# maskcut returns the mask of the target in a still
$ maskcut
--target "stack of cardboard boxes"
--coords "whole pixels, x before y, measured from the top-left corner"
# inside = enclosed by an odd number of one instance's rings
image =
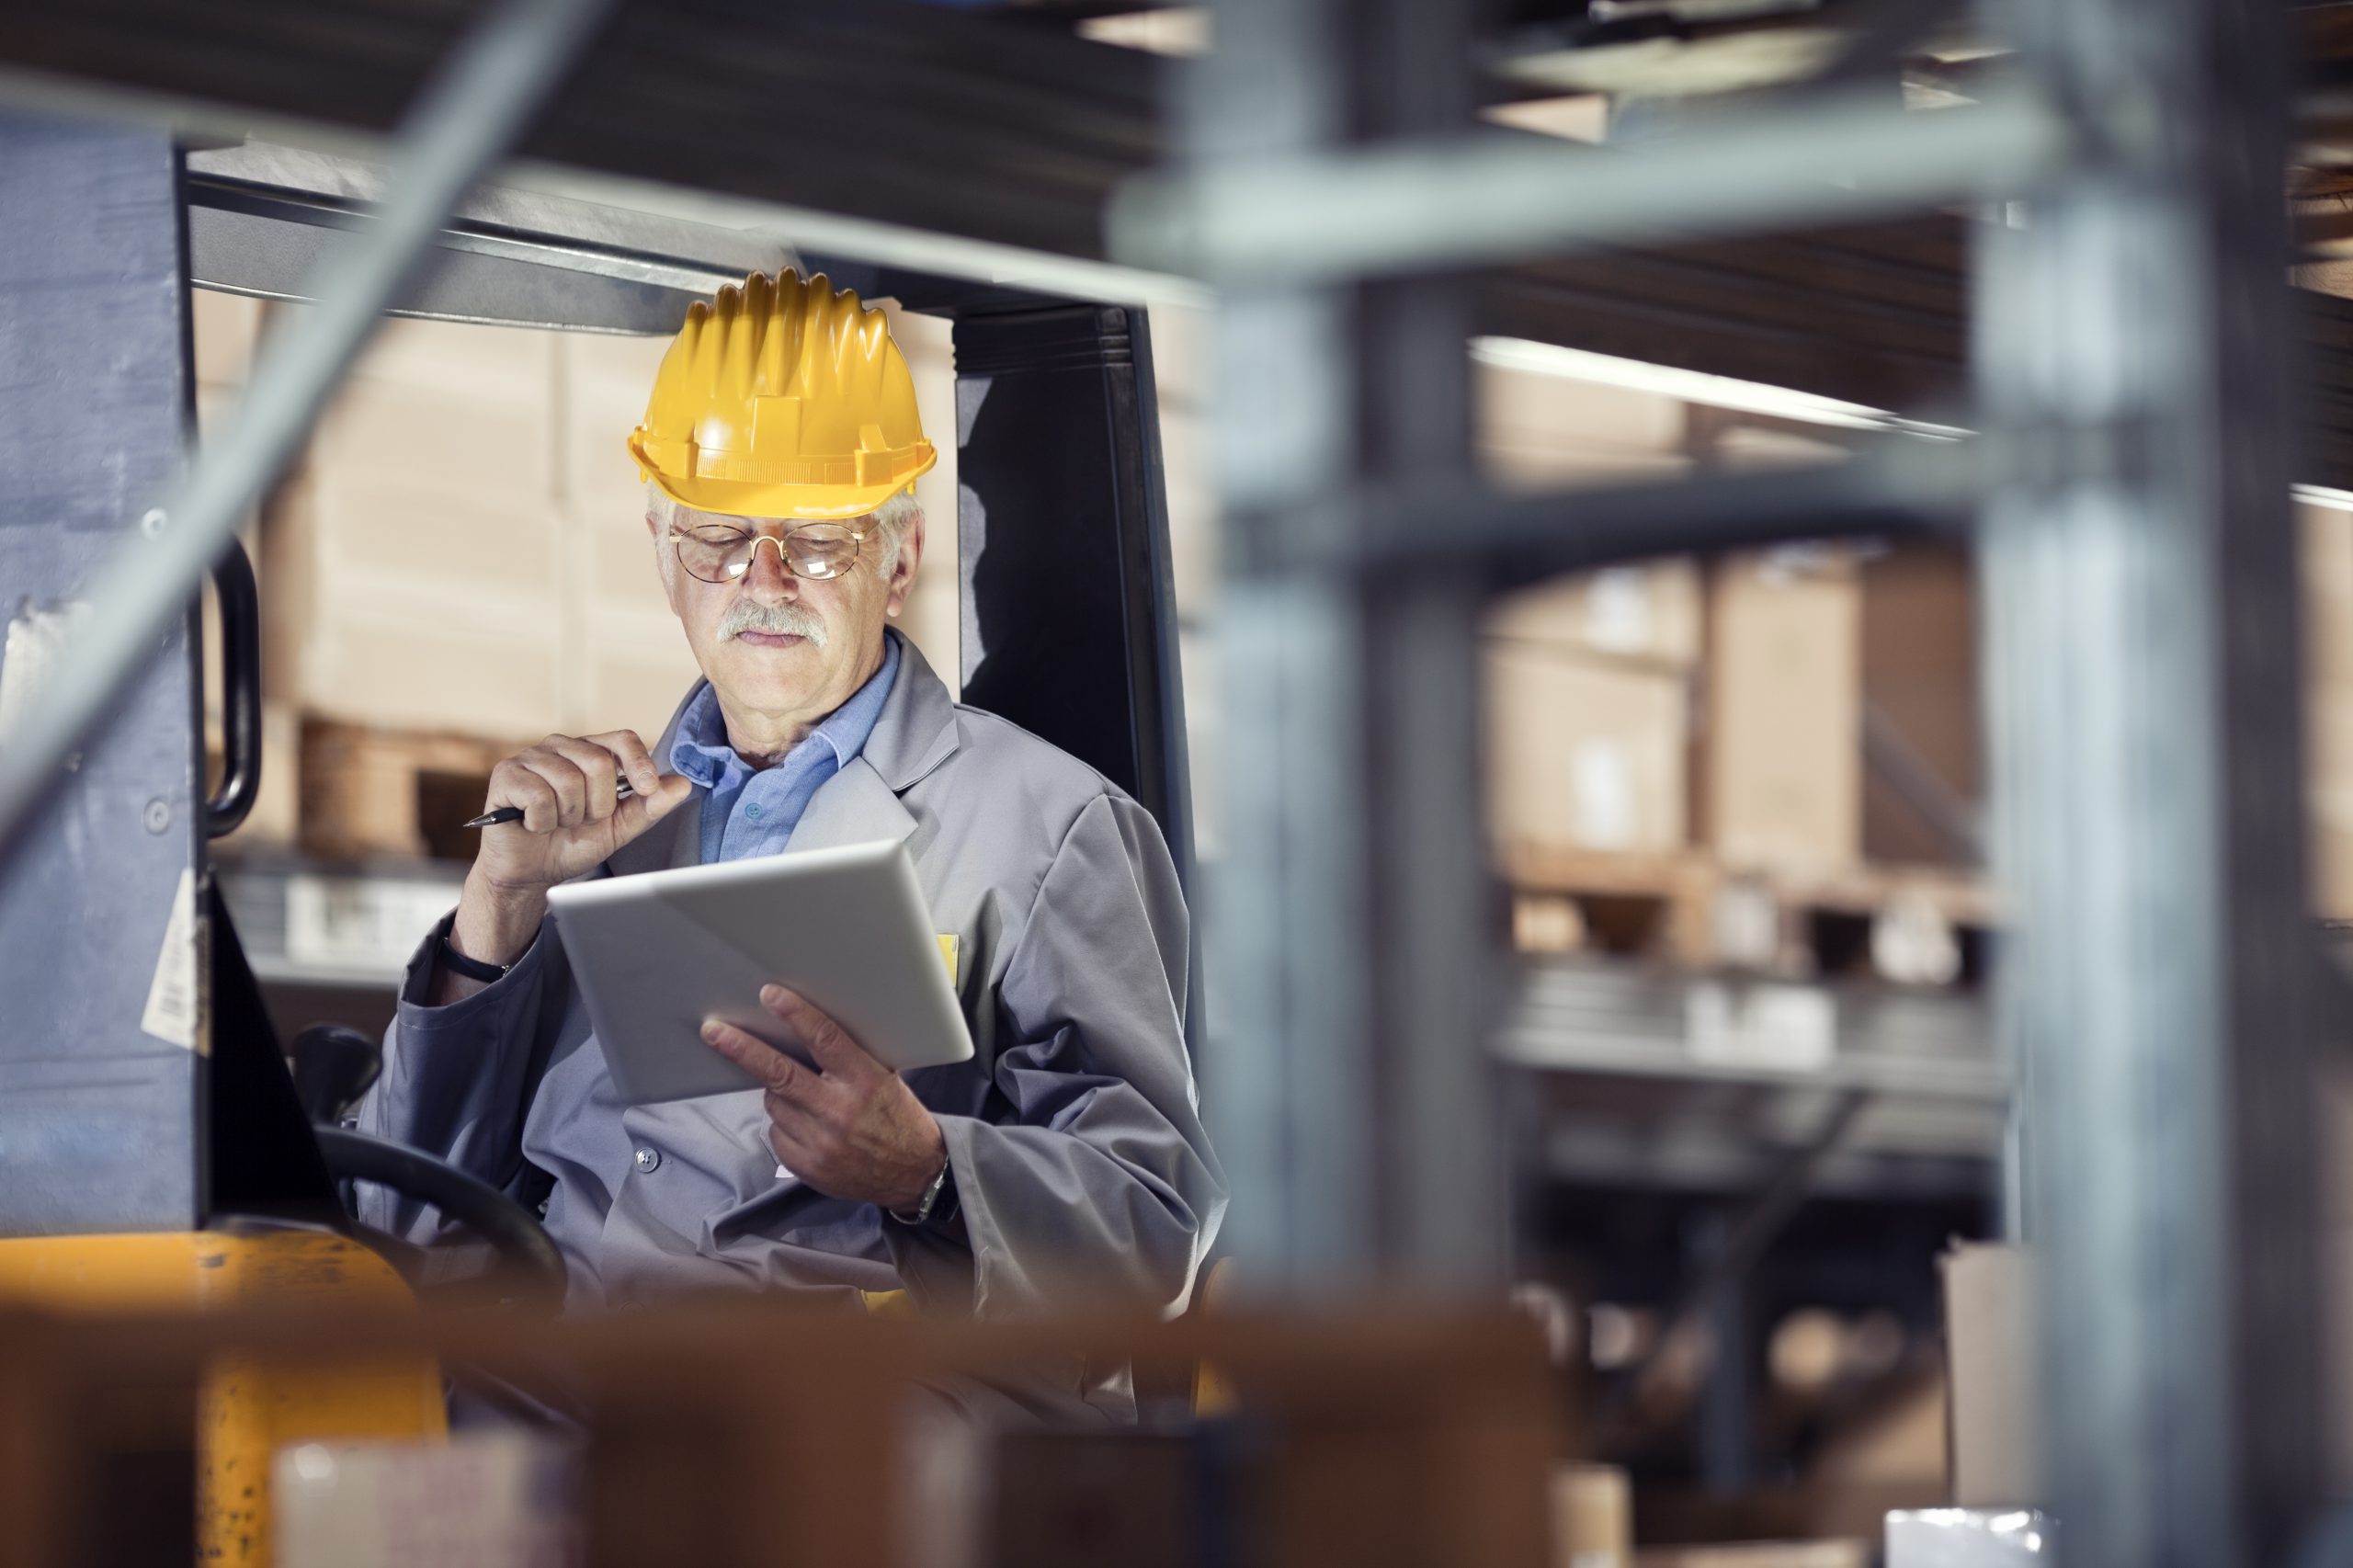
[[[1802,881],[1864,867],[1971,867],[1972,859],[1885,770],[1865,765],[1865,714],[1981,833],[1985,801],[1985,717],[1979,687],[1979,597],[1972,563],[1960,547],[1906,543],[1854,556],[1801,550],[1720,562],[1699,570],[1677,561],[1567,580],[1505,602],[1488,626],[1491,832],[1505,874],[1597,851],[1658,857],[1688,850],[1726,869]],[[2298,508],[2303,555],[2311,906],[2321,917],[2353,920],[2353,511],[2305,504]]]
[[[1506,871],[1559,866],[1595,852],[1671,858],[1700,846],[1731,869],[1812,875],[1850,867],[1860,856],[1860,577],[1853,561],[1821,551],[1782,551],[1699,565],[1682,559],[1613,569],[1518,595],[1501,604],[1488,624],[1489,824]]]

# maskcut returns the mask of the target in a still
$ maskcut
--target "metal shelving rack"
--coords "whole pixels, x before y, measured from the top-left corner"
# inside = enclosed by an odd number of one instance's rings
[[[1448,1291],[1497,1278],[1504,1251],[1491,1085],[1461,1069],[1491,992],[1474,825],[1472,616],[1497,580],[1651,551],[1904,523],[1957,506],[1973,516],[1988,585],[1998,872],[2015,909],[2001,1018],[2026,1076],[2018,1220],[2045,1256],[2047,1451],[2072,1561],[2131,1565],[2278,1561],[2302,1539],[2315,1498],[2308,952],[2302,889],[2284,188],[2289,68],[2282,9],[2195,0],[2075,0],[1986,9],[2025,55],[2027,89],[1964,110],[1903,115],[1888,101],[1803,90],[1664,144],[1605,160],[1483,137],[1468,126],[1468,5],[1231,0],[1213,7],[1217,44],[1186,92],[1187,168],[1127,194],[1113,235],[1122,258],[1197,270],[1221,288],[1219,443],[1228,540],[1229,864],[1212,915],[1222,1022],[1211,1043],[1246,1268],[1312,1294],[1396,1282]],[[1746,483],[1540,502],[1489,500],[1464,461],[1463,270],[1563,250],[1957,203],[1984,206],[1976,232],[1976,441],[1938,467],[1817,476],[1804,509]],[[1892,37],[1936,9],[1881,0]]]

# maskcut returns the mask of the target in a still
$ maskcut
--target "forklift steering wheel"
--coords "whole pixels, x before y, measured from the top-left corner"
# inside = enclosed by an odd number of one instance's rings
[[[317,1125],[312,1129],[331,1175],[338,1181],[356,1180],[376,1183],[437,1208],[445,1218],[463,1225],[483,1240],[530,1296],[561,1303],[569,1279],[564,1261],[535,1215],[501,1191],[420,1151],[337,1126]],[[374,1233],[360,1237],[383,1251],[385,1243],[404,1247],[407,1244]],[[390,1256],[397,1267],[408,1260]]]

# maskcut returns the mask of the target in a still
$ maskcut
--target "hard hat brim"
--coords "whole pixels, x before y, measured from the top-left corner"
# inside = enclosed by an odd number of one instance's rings
[[[868,483],[773,483],[707,478],[684,478],[672,475],[647,462],[634,437],[630,444],[647,478],[674,501],[703,513],[751,518],[791,518],[810,520],[838,520],[866,516],[937,464],[937,449],[926,450],[912,471],[888,481]]]

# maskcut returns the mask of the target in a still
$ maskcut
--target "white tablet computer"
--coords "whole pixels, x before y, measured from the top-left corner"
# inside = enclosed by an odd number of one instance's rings
[[[973,1050],[914,869],[901,843],[885,841],[559,885],[548,895],[557,927],[618,1090],[631,1102],[649,1104],[756,1087],[753,1079],[699,1039],[704,1019],[718,1017],[805,1060],[805,1051],[758,998],[762,984],[779,983],[802,994],[887,1066],[900,1070],[962,1062]]]

